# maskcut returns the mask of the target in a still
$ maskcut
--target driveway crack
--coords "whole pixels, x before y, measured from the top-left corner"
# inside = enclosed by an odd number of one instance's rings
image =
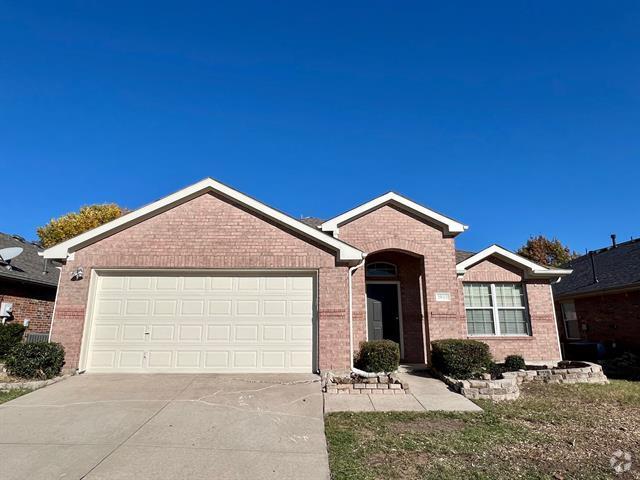
[[[195,382],[196,377],[194,376],[188,384],[175,395],[170,399],[157,411],[152,415],[145,421],[134,431],[121,442],[117,445],[109,452],[86,473],[79,479],[81,480],[85,479],[89,475],[106,460],[129,440],[153,419],[165,409],[169,405],[191,386]]]

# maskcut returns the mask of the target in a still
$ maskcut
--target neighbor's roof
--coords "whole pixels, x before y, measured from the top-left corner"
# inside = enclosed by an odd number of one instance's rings
[[[573,273],[554,286],[554,294],[558,297],[566,297],[612,290],[640,287],[640,238],[626,242],[620,243],[615,247],[607,247],[593,252],[593,257],[598,283],[594,282],[594,277],[589,253],[570,261],[565,267],[573,269]]]
[[[38,253],[42,248],[21,238],[21,237],[0,233],[0,249],[15,247],[23,248],[23,252],[9,261],[10,269],[5,262],[0,262],[0,279],[4,280],[7,279],[24,282],[56,287],[58,282],[59,271],[57,262],[47,261],[45,273],[45,260]]]
[[[471,252],[462,250],[456,250],[456,264],[460,263],[465,260],[475,255],[475,252]]]
[[[456,268],[458,275],[464,275],[468,269],[479,263],[489,257],[494,257],[522,269],[529,278],[557,278],[571,274],[571,269],[562,269],[550,268],[537,264],[498,245],[494,244],[477,253],[471,255],[456,264]],[[464,252],[465,255],[470,252]],[[458,251],[456,255],[458,258]]]
[[[194,184],[109,222],[45,250],[42,255],[46,258],[66,259],[68,255],[83,247],[107,237],[204,194],[212,192],[237,203],[250,210],[255,211],[281,225],[330,248],[337,253],[337,259],[345,261],[360,261],[363,257],[363,252],[356,248],[338,239],[328,235],[290,216],[217,181],[210,178],[206,178]]]
[[[454,236],[466,230],[467,226],[459,222],[437,212],[421,205],[405,197],[394,192],[389,192],[324,222],[320,227],[324,231],[337,232],[340,226],[381,207],[387,205],[392,205],[396,207],[409,212],[419,217],[441,226],[446,234]]]
[[[303,217],[299,219],[301,220],[300,221],[305,224],[311,226],[315,228],[319,228],[322,224],[324,222],[322,219],[315,217]]]

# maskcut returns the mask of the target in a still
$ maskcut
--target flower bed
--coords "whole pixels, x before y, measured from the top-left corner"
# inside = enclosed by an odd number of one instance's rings
[[[520,394],[519,384],[533,382],[564,384],[584,383],[603,384],[608,383],[608,379],[604,374],[600,365],[587,362],[561,362],[558,367],[552,368],[536,367],[510,372],[504,372],[501,379],[491,379],[490,374],[485,374],[481,379],[459,380],[436,373],[446,383],[455,391],[470,399],[484,399],[496,401],[511,400],[517,399]]]
[[[358,376],[354,374],[350,376],[336,376],[330,373],[326,373],[322,379],[322,386],[323,392],[330,394],[382,394],[391,395],[409,393],[409,387],[407,382],[400,381],[398,377],[393,374],[384,374],[368,378]]]

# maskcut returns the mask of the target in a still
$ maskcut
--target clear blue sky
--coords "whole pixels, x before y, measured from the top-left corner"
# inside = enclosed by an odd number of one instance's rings
[[[330,217],[391,189],[470,225],[470,230],[458,237],[458,247],[475,250],[496,242],[514,250],[532,234],[555,235],[578,251],[606,245],[613,231],[621,241],[640,234],[640,3],[630,1],[608,2],[376,2],[181,2],[0,2],[0,162],[3,177],[0,204],[0,231],[36,238],[35,227],[87,203],[114,202],[133,209],[209,175],[292,215]]]

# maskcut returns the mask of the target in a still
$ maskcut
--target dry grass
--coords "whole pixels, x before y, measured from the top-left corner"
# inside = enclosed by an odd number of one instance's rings
[[[390,413],[332,414],[327,416],[326,427],[332,475],[335,480],[358,479],[569,479],[640,478],[640,382],[612,381],[611,385],[526,385],[520,399],[514,402],[496,404],[481,402],[484,412],[479,414],[413,413]],[[609,464],[610,455],[617,450],[627,451],[635,457],[632,471],[616,476]]]

